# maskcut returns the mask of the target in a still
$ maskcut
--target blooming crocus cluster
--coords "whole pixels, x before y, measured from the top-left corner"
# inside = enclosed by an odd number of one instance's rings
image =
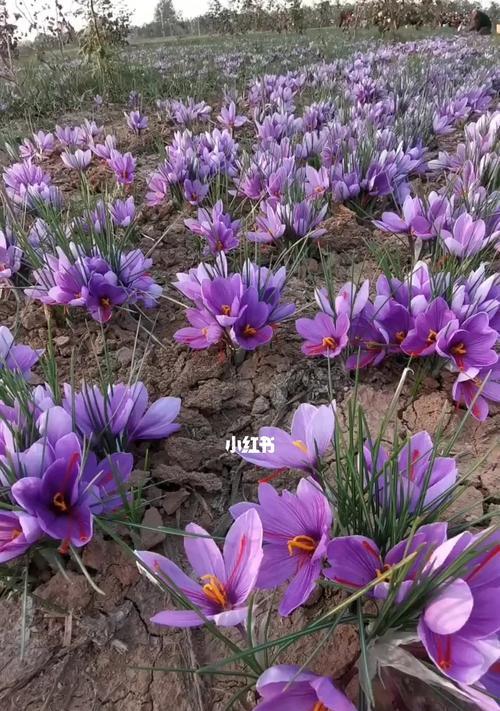
[[[96,253],[92,256],[81,256],[76,245],[70,245],[71,256],[66,255],[59,246],[54,254],[43,254],[44,265],[33,272],[35,285],[26,289],[25,293],[31,298],[53,306],[58,305],[85,308],[94,320],[104,323],[110,320],[115,307],[141,304],[147,308],[155,306],[163,290],[148,273],[153,261],[145,257],[139,249],[120,253],[116,271],[106,259]]]
[[[171,397],[163,397],[148,406],[148,392],[142,381],[129,386],[122,383],[116,383],[103,390],[96,385],[92,386],[83,383],[80,391],[76,391],[68,384],[64,384],[64,397],[61,405],[56,405],[50,392],[46,391],[41,399],[43,410],[38,419],[38,426],[42,434],[54,438],[75,431],[82,442],[89,441],[93,447],[113,451],[126,448],[129,443],[140,440],[151,440],[164,439],[178,430],[181,426],[174,422],[179,413],[181,402],[179,398]]]
[[[194,136],[189,130],[175,133],[173,142],[167,147],[167,160],[149,177],[146,199],[147,204],[153,206],[163,203],[169,193],[178,201],[187,200],[194,205],[199,205],[208,193],[210,184],[217,179],[228,179],[237,175],[237,167],[236,163],[239,152],[239,147],[228,130],[217,129]]]
[[[20,163],[16,163],[4,169],[3,179],[7,195],[16,207],[25,208],[36,211],[39,202],[59,208],[63,202],[61,192],[52,182],[51,176],[39,166],[34,165],[32,161],[28,159]]]
[[[484,419],[488,413],[487,400],[499,401],[498,370],[499,358],[496,349],[499,340],[500,314],[500,285],[496,274],[486,275],[486,266],[482,265],[468,276],[455,279],[449,289],[450,275],[444,272],[432,273],[424,262],[418,262],[405,282],[381,275],[376,284],[376,294],[374,300],[369,300],[369,284],[365,281],[359,288],[351,283],[344,285],[332,305],[325,289],[316,291],[316,299],[322,311],[312,319],[303,318],[296,321],[297,330],[304,338],[303,351],[310,356],[336,357],[349,346],[353,352],[347,359],[347,367],[351,369],[380,364],[389,354],[398,354],[413,358],[440,357],[448,368],[458,374],[452,393],[457,402],[471,406],[474,417]]]
[[[281,296],[286,277],[286,270],[284,266],[275,272],[265,267],[260,267],[247,260],[240,273],[229,273],[224,253],[220,252],[214,266],[204,263],[186,273],[178,273],[174,286],[194,303],[194,308],[187,308],[186,315],[191,326],[177,331],[174,335],[175,340],[196,349],[205,349],[216,344],[223,344],[233,349],[238,348],[251,351],[269,342],[272,338],[275,326],[293,313],[295,309],[294,304],[281,304]]]
[[[227,252],[236,248],[239,244],[238,234],[240,227],[240,220],[232,220],[231,216],[224,212],[224,207],[221,199],[213,207],[211,211],[200,208],[198,211],[197,218],[185,220],[185,224],[188,229],[206,240],[208,244],[205,248],[205,254],[209,253],[216,255],[220,252]]]
[[[485,222],[482,218],[476,218],[467,212],[459,212],[460,208],[454,205],[461,205],[452,198],[447,198],[432,191],[428,197],[428,203],[426,207],[420,198],[407,197],[402,206],[403,218],[392,212],[384,212],[381,220],[375,222],[376,226],[385,231],[401,235],[407,235],[414,239],[420,239],[426,241],[436,239],[441,243],[446,252],[459,258],[464,259],[475,255],[498,243],[500,235],[498,220]]]

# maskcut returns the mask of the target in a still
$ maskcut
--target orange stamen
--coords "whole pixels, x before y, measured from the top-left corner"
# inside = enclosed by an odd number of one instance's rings
[[[22,535],[22,531],[18,529],[14,529],[11,534],[11,540],[13,540]]]
[[[105,297],[102,297],[100,300],[100,305],[105,308],[106,308],[110,307],[111,303],[109,298]]]
[[[317,543],[312,537],[305,535],[298,535],[288,541],[287,545],[289,554],[292,557],[295,549],[312,555],[315,551],[317,547]]]
[[[312,710],[313,711],[328,711],[327,707],[320,701],[317,701],[314,706]]]
[[[395,333],[395,339],[397,343],[402,343],[406,336],[406,333],[403,331],[399,331]]]
[[[462,356],[466,354],[467,350],[464,344],[460,343],[455,346],[451,348],[452,353],[457,356]]]
[[[209,600],[221,606],[222,608],[227,609],[229,604],[226,592],[224,586],[218,578],[210,573],[201,577],[202,580],[208,580],[209,582],[203,585],[203,591]]]
[[[231,308],[230,305],[222,305],[221,310],[222,314],[226,316],[229,316],[231,312]]]
[[[333,350],[337,348],[338,344],[335,338],[331,337],[326,337],[322,339],[322,346],[325,348],[333,349]]]
[[[437,338],[437,333],[434,329],[430,329],[426,340],[427,345],[431,345],[431,344],[436,342]]]
[[[304,442],[300,440],[297,440],[292,442],[293,446],[294,446],[307,455],[309,454],[307,447],[304,443]]]
[[[246,336],[253,336],[257,333],[257,329],[247,324],[244,329],[242,333]]]
[[[53,500],[53,504],[55,508],[64,513],[68,511],[68,506],[65,500],[64,495],[63,493],[59,492],[58,492],[54,495]]]

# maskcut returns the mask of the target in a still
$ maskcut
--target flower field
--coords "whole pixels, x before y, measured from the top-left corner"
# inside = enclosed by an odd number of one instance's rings
[[[500,415],[500,68],[498,43],[490,37],[434,36],[399,42],[336,35],[246,37],[222,47],[213,41],[125,49],[115,83],[88,78],[80,59],[69,58],[50,88],[42,65],[25,64],[25,83],[2,88],[0,208],[0,600],[2,681],[0,708],[140,711],[249,709],[295,711],[498,709],[500,705],[500,489],[498,478]]]

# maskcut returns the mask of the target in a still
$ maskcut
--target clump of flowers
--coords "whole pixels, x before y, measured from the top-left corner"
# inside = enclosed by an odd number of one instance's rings
[[[488,400],[500,402],[500,389],[498,385],[499,361],[497,350],[500,322],[500,285],[497,273],[487,276],[485,264],[466,276],[456,278],[451,282],[451,274],[444,272],[433,273],[424,262],[418,262],[406,281],[380,276],[376,284],[376,295],[372,301],[369,297],[369,282],[364,282],[359,288],[351,283],[345,284],[332,304],[326,289],[316,291],[316,299],[321,311],[313,319],[303,318],[296,321],[297,329],[304,339],[303,350],[307,356],[337,357],[349,347],[351,353],[345,362],[349,370],[378,365],[389,355],[402,355],[412,359],[433,358],[458,375],[452,393],[457,402],[472,408],[473,415],[478,419],[485,419],[488,413]]]
[[[241,220],[233,220],[229,214],[225,213],[223,204],[220,199],[213,207],[211,211],[201,208],[198,211],[197,218],[185,220],[186,227],[194,233],[205,239],[208,243],[204,250],[206,254],[210,253],[216,255],[220,252],[227,252],[238,247],[239,243],[238,235],[240,228]]]
[[[175,340],[196,349],[205,349],[217,344],[234,351],[239,348],[250,351],[268,343],[272,338],[275,326],[295,312],[294,304],[281,304],[281,297],[286,277],[286,270],[283,266],[275,272],[265,267],[259,267],[248,260],[240,273],[229,273],[224,253],[220,252],[214,266],[204,263],[186,273],[178,273],[174,286],[194,303],[194,308],[188,308],[186,314],[191,326],[181,329],[174,334]]]
[[[70,243],[70,250],[68,255],[58,246],[55,255],[45,253],[41,256],[43,266],[33,271],[35,285],[24,290],[27,296],[50,306],[58,305],[85,309],[93,319],[101,323],[105,323],[110,320],[115,308],[141,305],[148,309],[154,307],[162,292],[161,288],[148,273],[153,259],[146,258],[140,250],[119,252],[115,267],[96,251],[92,256],[83,255],[76,245]]]

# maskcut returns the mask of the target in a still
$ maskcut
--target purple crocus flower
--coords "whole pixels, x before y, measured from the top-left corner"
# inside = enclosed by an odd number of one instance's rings
[[[235,102],[231,101],[228,107],[222,106],[220,114],[217,118],[218,122],[225,128],[231,132],[235,129],[243,126],[248,120],[245,116],[237,115],[237,110]]]
[[[212,280],[207,279],[202,282],[201,287],[201,294],[204,304],[219,324],[223,327],[232,326],[237,320],[242,310],[241,303],[244,289],[241,277],[238,273],[228,277],[217,277]]]
[[[91,539],[93,527],[93,516],[91,508],[95,500],[93,488],[82,484],[81,475],[81,454],[78,442],[76,439],[77,448],[69,449],[67,459],[59,458],[49,465],[41,477],[25,476],[12,485],[11,492],[14,500],[31,515],[35,517],[41,529],[52,538],[81,547]]]
[[[123,304],[127,298],[127,294],[123,287],[118,285],[116,274],[109,272],[104,275],[98,273],[94,273],[89,280],[88,285],[82,287],[82,297],[87,308],[93,319],[100,323],[105,323],[110,320],[113,312],[113,307]]]
[[[456,463],[452,457],[433,457],[434,446],[430,436],[427,432],[423,431],[412,436],[399,453],[397,463],[398,475],[393,484],[393,476],[388,468],[389,457],[383,446],[378,448],[377,461],[373,462],[372,449],[369,443],[364,446],[365,458],[370,478],[375,478],[380,504],[387,507],[391,505],[392,498],[395,492],[398,510],[406,506],[410,512],[415,511],[421,501],[424,508],[430,507],[442,504],[446,493],[451,491],[456,482],[458,475]],[[394,492],[394,483],[397,490]]]
[[[380,364],[387,355],[388,344],[389,338],[382,326],[375,322],[375,310],[372,304],[368,302],[362,312],[352,320],[350,332],[350,344],[356,351],[346,359],[346,367],[348,370],[366,367],[370,365],[376,366]]]
[[[384,212],[381,219],[373,222],[381,230],[395,234],[407,235],[425,240],[430,239],[434,236],[431,230],[431,225],[424,213],[424,208],[421,200],[417,197],[413,198],[409,195],[404,201],[402,208],[403,218],[392,212]]]
[[[200,309],[188,308],[186,311],[186,317],[192,326],[182,328],[176,331],[173,336],[175,341],[187,345],[196,350],[206,349],[220,341],[224,333],[223,329],[219,324],[214,316],[206,309]]]
[[[327,169],[323,167],[316,171],[312,166],[307,165],[305,168],[305,172],[306,178],[304,186],[306,195],[309,199],[318,199],[323,197],[328,190],[330,185],[330,178]]]
[[[375,542],[366,536],[356,535],[335,538],[328,543],[327,554],[330,567],[324,570],[325,577],[342,586],[354,590],[362,589],[379,578],[382,573],[386,573],[413,553],[418,552],[405,573],[405,579],[399,583],[395,598],[396,604],[403,601],[419,578],[433,551],[447,540],[447,523],[435,523],[419,527],[413,536],[400,542],[390,550],[384,558]],[[388,595],[391,585],[390,580],[384,580],[372,588],[370,595],[378,599],[385,599]]]
[[[73,429],[71,421],[72,413],[75,412],[77,428],[84,437],[96,440],[108,433],[118,438],[125,437],[127,441],[162,439],[167,437],[179,429],[180,425],[174,422],[179,412],[181,403],[180,398],[170,397],[160,398],[148,407],[148,392],[142,381],[130,386],[120,383],[112,384],[104,394],[98,387],[84,384],[80,393],[74,392],[69,384],[64,386],[65,397],[62,404],[70,420],[66,419],[66,425]],[[59,426],[57,422],[53,426]]]
[[[29,378],[33,366],[37,363],[44,351],[43,350],[35,350],[26,345],[15,345],[13,336],[8,328],[4,326],[0,326],[0,368],[7,367],[9,370],[20,373],[24,378]]]
[[[73,153],[66,151],[61,154],[61,158],[63,162],[68,168],[82,172],[86,170],[90,164],[92,159],[92,154],[90,150],[83,150],[78,149]]]
[[[499,237],[499,233],[494,233],[485,238],[486,226],[482,219],[475,220],[467,213],[462,213],[457,219],[451,232],[443,229],[440,236],[448,251],[462,259],[468,257],[475,255]]]
[[[484,533],[476,536],[466,532],[442,544],[434,553],[428,565],[428,574],[436,573],[450,565],[458,556],[466,551],[475,552],[475,556],[468,562],[459,577],[442,586],[427,604],[418,624],[418,634],[428,654],[441,672],[457,682],[470,685],[476,683],[500,657],[500,616],[498,606],[500,590],[500,533],[493,528],[484,541]]]
[[[498,362],[491,368],[480,369],[476,375],[472,378],[464,373],[459,373],[458,377],[453,386],[452,392],[453,398],[458,404],[462,404],[471,409],[473,415],[478,421],[483,421],[487,418],[489,411],[488,400],[496,403],[500,402],[500,361],[496,361]]]
[[[124,114],[128,128],[135,134],[140,135],[142,131],[148,128],[148,118],[139,111],[138,110],[134,110],[127,114],[126,111]]]
[[[197,206],[203,202],[209,191],[209,185],[197,179],[191,180],[187,178],[183,182],[184,195],[185,199],[193,206]],[[149,183],[150,187],[154,187],[154,178]],[[158,184],[160,184],[161,179],[159,176],[157,179]],[[159,201],[162,202],[164,198]],[[166,186],[165,191],[166,193]]]
[[[320,676],[296,666],[290,665],[277,665],[267,669],[257,680],[256,689],[262,700],[253,711],[356,711],[356,707],[352,703],[333,683],[329,678]]]
[[[112,151],[116,150],[116,140],[115,136],[111,135],[107,135],[103,144],[94,144],[91,148],[95,155],[104,160],[110,160]]]
[[[249,287],[241,298],[240,305],[240,315],[233,325],[231,332],[232,338],[238,345],[246,350],[254,350],[258,347],[268,343],[272,338],[273,334],[273,330],[269,323],[270,306],[265,302],[259,300],[259,295],[257,289],[253,287]]]
[[[320,312],[313,319],[301,318],[296,321],[296,328],[298,332],[305,340],[301,350],[308,356],[324,356],[328,358],[333,358],[339,355],[343,349],[347,346],[348,340],[348,333],[350,326],[349,318],[346,313],[341,313],[336,320],[331,316],[326,313]]]
[[[124,185],[128,185],[134,182],[136,164],[135,160],[130,152],[123,154],[116,150],[110,150],[110,157],[107,162],[109,166],[113,171],[115,175],[118,184]]]
[[[489,326],[489,318],[487,312],[479,312],[469,317],[459,325],[458,320],[451,321],[440,333],[436,343],[436,350],[442,357],[450,359],[457,369],[469,377],[476,377],[480,370],[495,365],[499,357],[493,349],[498,339],[498,332]]]
[[[186,528],[186,533],[190,535],[183,540],[187,558],[201,584],[189,577],[172,561],[160,555],[146,551],[136,551],[136,555],[143,564],[168,586],[172,587],[194,606],[195,610],[165,610],[151,617],[151,621],[161,625],[179,627],[198,627],[204,625],[206,620],[219,626],[230,627],[245,624],[248,613],[247,601],[254,589],[262,558],[262,525],[256,511],[247,511],[235,521],[227,533],[222,553],[207,532],[197,524],[191,523]]]
[[[233,220],[229,214],[224,213],[222,200],[218,200],[210,212],[205,209],[199,209],[197,219],[189,219],[185,220],[185,225],[194,233],[204,238],[209,242],[205,252],[209,252],[215,255],[222,251],[226,252],[239,246],[239,240],[237,236],[240,226],[240,220]]]
[[[276,427],[264,427],[259,429],[259,438],[272,438],[274,442],[274,452],[250,453],[239,452],[240,456],[246,461],[264,468],[277,469],[298,469],[308,473],[315,473],[319,460],[331,446],[335,425],[335,401],[329,405],[315,406],[307,403],[301,404],[296,410],[293,416],[290,433]]]
[[[288,616],[298,607],[305,603],[312,593],[321,574],[333,521],[332,508],[320,485],[312,479],[301,479],[295,495],[286,490],[280,495],[270,484],[264,483],[259,485],[258,496],[259,504],[241,503],[230,508],[231,514],[236,517],[253,509],[258,513],[263,527],[264,555],[256,586],[265,589],[274,589],[289,580],[290,582],[279,605],[279,615]]]
[[[135,216],[135,205],[133,195],[124,200],[117,199],[114,203],[109,206],[109,210],[113,221],[116,226],[125,228],[129,227],[134,220]]]
[[[0,563],[4,563],[22,555],[36,542],[41,538],[43,532],[38,523],[37,518],[25,512],[15,511],[0,511]]]
[[[247,238],[251,241],[265,243],[273,243],[285,234],[286,226],[279,215],[275,207],[269,201],[261,204],[261,212],[265,213],[258,215],[256,219],[256,231],[247,232]]]
[[[401,350],[413,357],[417,356],[422,357],[429,356],[435,353],[438,334],[452,321],[456,318],[454,313],[443,298],[438,297],[429,304],[425,311],[420,313],[415,317],[413,329],[409,331],[404,339],[401,343]]]

